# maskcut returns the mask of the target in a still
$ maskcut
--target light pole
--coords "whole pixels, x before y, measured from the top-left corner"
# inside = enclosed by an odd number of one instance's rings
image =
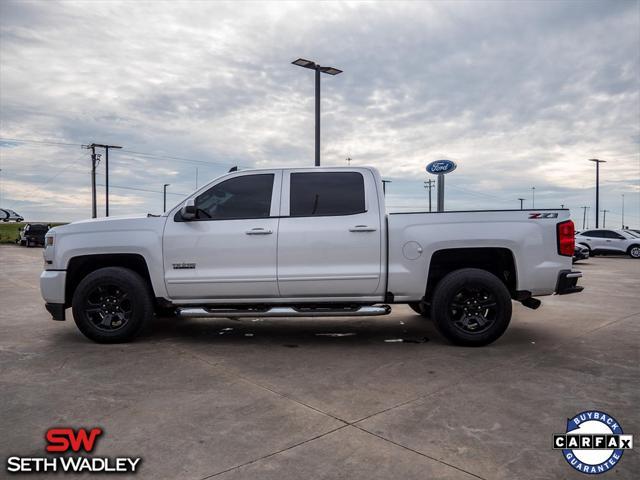
[[[603,215],[603,228],[606,228],[606,213],[610,210],[605,209],[603,211],[602,209]]]
[[[166,210],[166,201],[167,187],[171,184],[164,184],[163,187],[163,212],[167,211]]]
[[[599,167],[600,163],[606,163],[606,160],[592,159],[588,160],[596,163],[596,206],[595,204],[596,219],[595,228],[599,228]]]
[[[324,67],[319,65],[312,61],[300,58],[291,63],[295,65],[315,70],[315,166],[320,166],[320,73],[325,73],[333,76],[343,72],[343,71],[333,67]]]
[[[622,229],[626,228],[625,227],[624,218],[625,196],[626,195],[622,194]]]
[[[534,186],[530,188],[532,188],[532,209],[535,209],[535,191],[536,187]]]
[[[523,198],[518,198],[518,199],[520,202],[520,210],[523,210],[523,203],[525,199]]]

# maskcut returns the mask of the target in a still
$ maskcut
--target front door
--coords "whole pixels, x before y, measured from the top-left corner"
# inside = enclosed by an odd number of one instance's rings
[[[278,238],[278,284],[281,297],[339,297],[376,295],[381,287],[382,227],[375,180],[370,171],[329,171],[291,170],[284,173],[280,224]]]
[[[195,197],[197,218],[186,222],[178,211],[166,224],[163,243],[166,287],[172,299],[231,299],[277,297],[276,257],[281,172],[238,173],[231,177],[226,177]]]

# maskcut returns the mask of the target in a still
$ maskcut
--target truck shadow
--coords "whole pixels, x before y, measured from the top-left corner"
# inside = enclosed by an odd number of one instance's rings
[[[441,336],[432,322],[417,315],[395,316],[395,318],[340,318],[267,319],[255,318],[231,319],[201,319],[157,318],[152,327],[140,337],[139,341],[163,342],[168,341],[183,344],[213,344],[244,347],[260,344],[272,344],[287,348],[299,348],[304,346],[327,345],[333,346],[342,345],[353,347],[359,345],[405,345],[410,346],[451,345],[445,338]],[[502,338],[492,345],[529,345],[546,340],[540,331],[529,325],[519,325],[514,321]]]

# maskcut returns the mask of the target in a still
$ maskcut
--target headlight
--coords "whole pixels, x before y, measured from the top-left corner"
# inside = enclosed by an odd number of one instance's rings
[[[45,241],[46,246],[53,246],[54,244],[54,237],[52,236],[46,236]]]

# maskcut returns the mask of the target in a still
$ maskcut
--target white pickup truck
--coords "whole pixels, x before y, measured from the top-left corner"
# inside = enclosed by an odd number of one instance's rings
[[[391,304],[408,304],[419,314],[434,321],[443,335],[455,344],[476,346],[491,343],[502,335],[511,319],[513,299],[533,309],[541,305],[536,296],[579,292],[583,288],[576,285],[581,273],[571,270],[574,247],[574,227],[567,210],[519,210],[430,213],[386,213],[381,177],[375,168],[335,168],[318,167],[234,171],[216,179],[191,195],[187,200],[159,216],[93,219],[53,228],[47,233],[44,252],[45,268],[40,281],[46,307],[55,320],[65,320],[65,309],[72,307],[74,320],[84,335],[97,342],[111,343],[131,340],[155,314],[194,317],[295,317],[387,315]]]

